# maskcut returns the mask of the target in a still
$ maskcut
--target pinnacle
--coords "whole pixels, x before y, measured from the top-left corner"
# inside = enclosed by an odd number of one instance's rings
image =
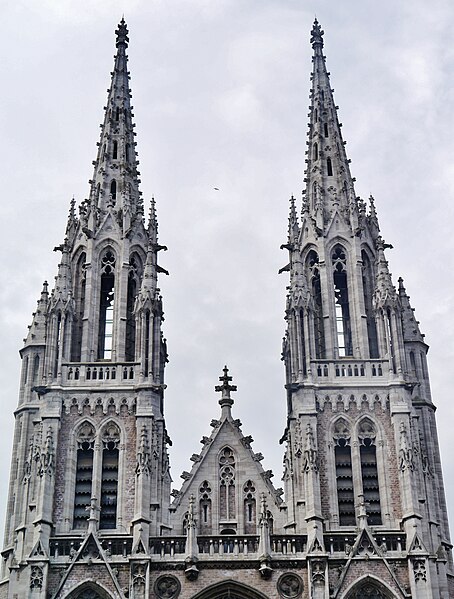
[[[123,16],[118,26],[118,28],[115,32],[117,36],[116,45],[117,48],[121,46],[122,46],[127,49],[129,41],[127,25],[124,19],[124,17]]]
[[[314,21],[313,27],[311,31],[311,37],[310,41],[314,49],[314,51],[317,46],[321,48],[323,47],[323,38],[324,32],[322,29],[316,17]]]
[[[219,403],[222,409],[222,417],[230,417],[230,409],[234,402],[230,394],[232,392],[237,391],[237,385],[231,385],[230,383],[234,378],[228,374],[230,372],[226,364],[223,370],[223,375],[219,379],[222,383],[222,385],[215,385],[215,392],[222,392],[221,400],[220,398]]]

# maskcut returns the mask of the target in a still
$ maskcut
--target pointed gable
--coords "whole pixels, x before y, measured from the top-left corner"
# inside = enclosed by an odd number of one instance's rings
[[[263,458],[262,454],[254,452],[251,446],[253,440],[251,436],[244,436],[241,430],[241,421],[233,419],[231,413],[232,399],[230,393],[236,390],[236,386],[231,385],[227,367],[224,368],[224,375],[220,378],[222,385],[216,386],[216,391],[223,393],[219,403],[222,409],[220,419],[211,421],[213,430],[210,436],[202,438],[203,448],[200,454],[193,454],[191,459],[194,463],[190,472],[183,472],[184,483],[180,491],[174,493],[175,499],[170,509],[174,532],[178,534],[185,534],[186,516],[191,496],[195,497],[195,515],[199,534],[257,534],[259,514],[260,498],[264,493],[272,519],[279,522],[283,506],[279,491],[275,489],[271,482],[272,472],[264,470],[260,462]]]

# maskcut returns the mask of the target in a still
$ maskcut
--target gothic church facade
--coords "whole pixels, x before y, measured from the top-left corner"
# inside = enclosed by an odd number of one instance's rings
[[[157,285],[160,249],[154,200],[146,222],[141,195],[127,62],[128,31],[123,20],[116,31],[116,56],[89,196],[77,209],[72,201],[53,290],[44,284],[21,355],[22,369],[2,560],[0,599],[405,599],[447,599],[454,596],[453,564],[434,412],[426,366],[427,348],[402,281],[393,287],[373,199],[368,204],[356,196],[323,54],[323,34],[317,20],[312,28],[313,66],[305,181],[301,213],[291,198],[287,243],[289,283],[286,307],[287,327],[283,347],[287,402],[283,489],[274,489],[270,475],[232,412],[236,388],[226,367],[217,386],[220,408],[180,488],[172,492],[163,398],[167,348],[162,332],[162,299]]]

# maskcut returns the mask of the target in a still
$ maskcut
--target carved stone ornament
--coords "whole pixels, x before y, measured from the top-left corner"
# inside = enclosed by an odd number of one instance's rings
[[[146,580],[146,570],[147,566],[143,564],[139,563],[140,564],[135,564],[132,570],[132,585],[135,590],[142,590],[145,588]]]
[[[400,425],[400,438],[399,461],[399,469],[403,472],[408,469],[412,471],[414,469],[413,456],[413,451],[409,442],[407,430],[405,424],[402,422]]]
[[[325,584],[325,562],[322,560],[313,560],[311,566],[312,564],[312,582],[314,585],[321,586]]]
[[[284,599],[295,599],[301,596],[304,587],[302,579],[297,575],[293,573],[287,573],[282,575],[279,579],[277,583],[277,589],[280,596]]]
[[[150,470],[150,455],[148,439],[148,433],[145,425],[143,425],[141,430],[139,447],[137,455],[137,459],[136,472],[138,475],[143,474],[149,474]]]
[[[427,579],[425,560],[421,559],[420,559],[413,561],[413,568],[414,572],[415,582],[419,582],[420,581],[425,582]]]
[[[174,576],[170,575],[163,575],[158,578],[155,583],[154,587],[154,591],[158,599],[174,599],[179,596],[181,589],[181,584],[179,580]]]
[[[37,566],[32,566],[31,570],[30,579],[30,589],[42,589],[43,585],[43,571],[41,567],[36,565]]]
[[[304,472],[314,471],[318,471],[317,462],[317,451],[315,443],[314,436],[311,424],[308,423],[306,429],[305,445],[304,449],[303,460],[304,458],[303,467]]]

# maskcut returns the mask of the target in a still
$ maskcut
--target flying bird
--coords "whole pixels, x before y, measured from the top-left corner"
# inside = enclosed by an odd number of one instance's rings
[[[215,187],[212,189],[219,191],[219,188]]]

